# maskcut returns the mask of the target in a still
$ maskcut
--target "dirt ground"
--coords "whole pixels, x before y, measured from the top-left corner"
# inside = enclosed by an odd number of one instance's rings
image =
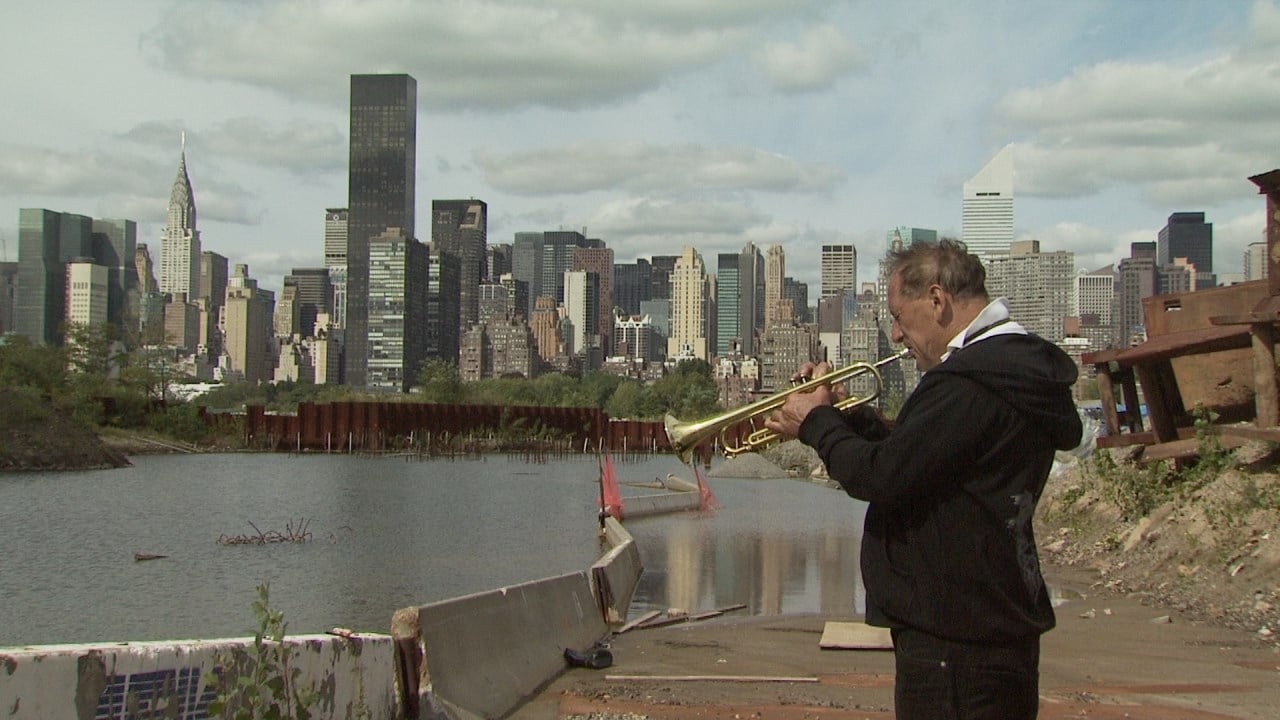
[[[1140,517],[1125,518],[1086,462],[1067,466],[1051,478],[1037,516],[1037,533],[1046,576],[1058,599],[1058,626],[1044,637],[1041,668],[1041,718],[1275,719],[1280,716],[1280,480],[1276,457],[1266,446],[1247,446],[1234,452],[1234,467]],[[730,616],[625,633],[612,637],[613,666],[604,670],[570,669],[512,715],[518,720],[705,718],[710,719],[892,718],[893,658],[889,651],[822,650],[818,644],[826,621],[859,620],[855,617],[781,616]]]

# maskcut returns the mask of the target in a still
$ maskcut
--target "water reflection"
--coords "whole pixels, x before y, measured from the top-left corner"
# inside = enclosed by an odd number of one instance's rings
[[[640,519],[626,523],[628,531],[636,538],[645,568],[630,611],[633,618],[652,610],[675,608],[695,612],[744,603],[751,614],[816,613],[840,615],[864,611],[865,597],[858,575],[859,538],[865,506],[836,491],[801,481],[785,479],[765,480],[711,478],[710,483],[722,506],[717,512]]]

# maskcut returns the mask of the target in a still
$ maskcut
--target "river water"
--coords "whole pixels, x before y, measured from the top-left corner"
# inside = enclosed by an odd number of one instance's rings
[[[500,455],[482,459],[417,461],[337,455],[215,454],[138,456],[130,468],[100,471],[0,475],[0,646],[243,636],[255,627],[250,607],[259,584],[269,581],[272,605],[284,612],[290,634],[320,632],[335,626],[386,633],[394,610],[587,568],[601,553],[596,515],[598,468],[594,458],[535,463]],[[797,480],[708,478],[721,509],[713,513],[691,512],[626,521],[645,566],[629,615],[676,607],[694,612],[743,603],[752,614],[811,613],[845,614],[863,608],[857,556],[863,506],[840,492]],[[625,497],[654,491],[625,484],[649,482],[670,472],[691,479],[690,471],[669,455],[616,463]],[[279,531],[306,521],[311,542],[256,545],[219,545],[219,537]],[[136,552],[168,556],[138,563]]]

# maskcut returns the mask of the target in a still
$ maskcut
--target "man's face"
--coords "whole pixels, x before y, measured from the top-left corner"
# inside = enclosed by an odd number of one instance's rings
[[[900,276],[896,273],[889,278],[887,299],[888,309],[892,318],[891,340],[908,348],[921,371],[926,371],[937,365],[946,350],[946,344],[950,338],[942,337],[946,330],[940,322],[934,294],[927,290],[921,297],[913,298],[903,295]]]

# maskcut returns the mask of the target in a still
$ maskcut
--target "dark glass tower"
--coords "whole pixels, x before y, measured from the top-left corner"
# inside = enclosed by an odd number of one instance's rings
[[[485,279],[487,264],[487,204],[481,200],[470,199],[466,200],[432,200],[431,239],[438,244],[441,251],[456,256],[460,264],[460,335],[479,319],[479,285]]]
[[[61,326],[66,316],[66,283],[65,264],[75,258],[92,257],[92,221],[90,217],[44,209],[22,208],[19,212],[19,255],[14,317],[17,332],[26,335],[36,344],[58,345],[62,344]]]
[[[416,155],[416,79],[406,74],[388,75],[352,75],[350,89],[350,135],[347,257],[346,377],[349,385],[366,386],[368,352],[369,242],[391,228],[398,228],[406,238],[415,238],[414,218]]]
[[[1213,224],[1205,222],[1205,214],[1201,212],[1178,212],[1169,216],[1166,226],[1159,231],[1157,242],[1157,263],[1160,268],[1173,263],[1175,258],[1184,257],[1196,267],[1196,290],[1216,287],[1216,279],[1213,266]]]

